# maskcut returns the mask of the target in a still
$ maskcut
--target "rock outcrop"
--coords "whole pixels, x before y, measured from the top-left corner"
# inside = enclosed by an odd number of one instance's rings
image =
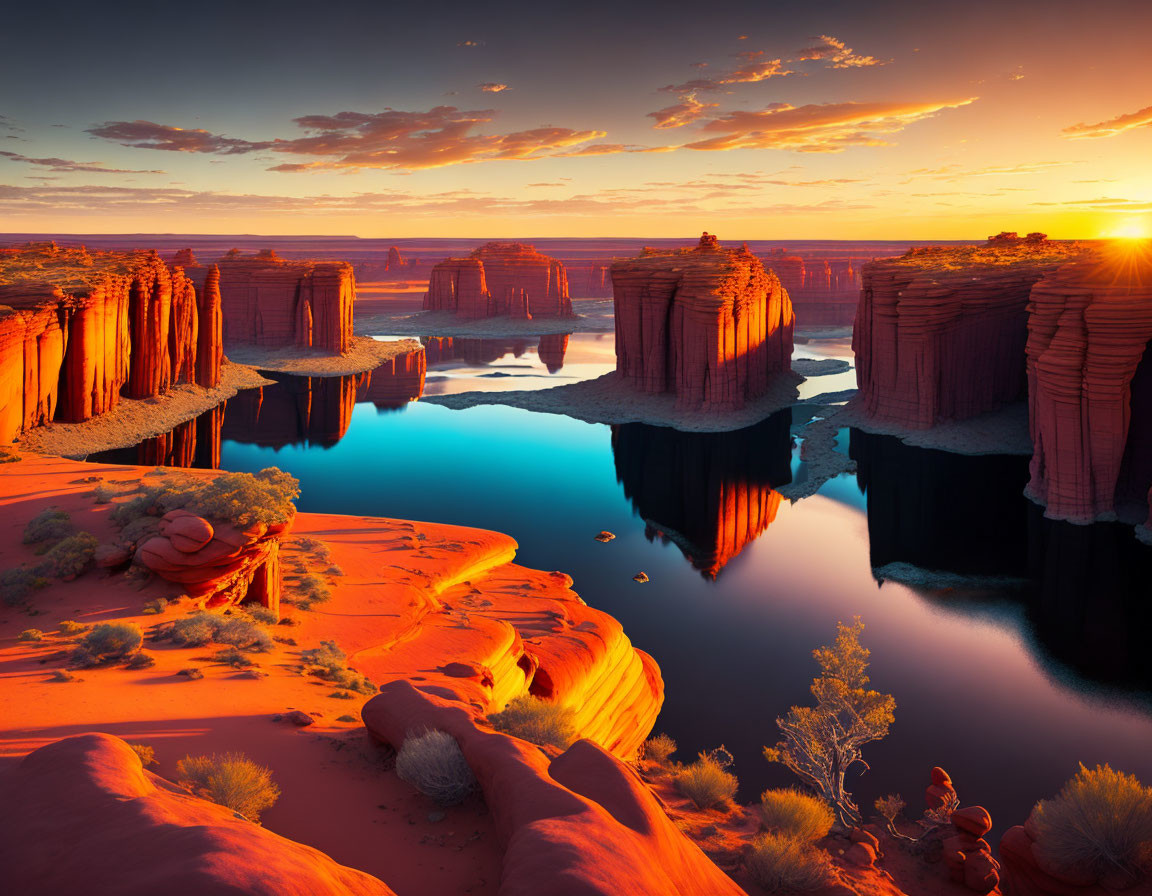
[[[404,266],[405,262],[400,250],[395,246],[391,246],[388,251],[387,259],[386,263],[385,270],[389,272],[397,271]]]
[[[678,409],[717,411],[737,409],[766,392],[773,374],[788,374],[793,346],[794,316],[790,300],[777,277],[765,270],[760,260],[748,251],[720,247],[715,237],[705,233],[696,247],[670,251],[646,249],[640,256],[612,264],[615,313],[617,370],[625,382],[645,393],[674,392]]]
[[[777,274],[791,299],[799,328],[812,327],[852,327],[860,294],[860,268],[874,255],[834,255],[830,257],[809,252],[807,257],[781,248],[762,255],[765,266]]]
[[[1027,365],[1031,429],[1034,451],[1027,494],[1046,507],[1047,516],[1078,522],[1119,518],[1138,525],[1149,519],[1152,482],[1152,244],[1121,243],[1107,247],[1052,271],[1032,288],[1028,322]]]
[[[80,892],[94,896],[202,896],[232,894],[251,896],[394,896],[393,891],[376,878],[341,865],[316,849],[285,839],[219,805],[198,798],[141,767],[141,761],[125,741],[106,733],[72,736],[37,749],[0,777],[0,800],[6,808],[0,819],[0,890],[24,896],[51,896]]]
[[[353,316],[356,293],[352,266],[344,262],[281,259],[272,249],[246,256],[233,249],[217,262],[224,342],[273,347],[292,346],[339,354],[349,351],[353,333]],[[187,267],[187,271],[202,292],[210,275],[211,267]]]
[[[929,428],[945,420],[964,420],[1025,398],[1025,352],[1028,296],[1034,283],[1081,251],[1075,244],[1020,241],[975,247],[934,247],[914,249],[899,258],[872,261],[864,266],[862,289],[853,336],[861,411],[877,421],[911,429]]]
[[[791,482],[791,410],[785,410],[751,427],[733,432],[711,433],[682,432],[669,428],[637,423],[612,426],[612,443],[617,479],[646,525],[645,533],[649,540],[660,539],[675,543],[689,561],[705,578],[715,579],[725,566],[773,523],[782,498],[775,488]]]
[[[467,258],[450,258],[433,267],[423,306],[425,310],[449,312],[466,319],[506,316],[522,319],[537,317],[571,317],[572,310],[566,271],[562,263],[538,252],[530,244],[490,242],[472,252]]]
[[[581,740],[556,757],[529,743],[480,726],[476,710],[434,687],[415,688],[409,681],[390,682],[362,710],[363,721],[374,737],[399,749],[410,732],[428,728],[442,729],[455,737],[479,782],[505,848],[500,896],[538,896],[543,892],[581,894],[585,896],[618,896],[623,892],[660,896],[707,893],[711,896],[741,896],[744,892],[679,830],[638,775],[608,751],[588,740]]]
[[[220,522],[214,523],[183,510],[172,510],[161,518],[158,534],[140,543],[135,552],[135,561],[167,581],[182,585],[190,596],[209,609],[254,601],[278,614],[282,585],[279,558],[280,541],[291,528],[291,521],[271,526],[259,523],[243,528]]]
[[[146,398],[165,393],[174,383],[211,381],[211,359],[219,352],[220,330],[213,318],[201,320],[197,291],[180,266],[169,269],[154,252],[88,252],[85,248],[61,249],[50,243],[0,250],[0,442],[11,442],[22,430],[53,421],[80,422],[113,409],[121,397]],[[199,370],[201,350],[208,351],[203,379]]]

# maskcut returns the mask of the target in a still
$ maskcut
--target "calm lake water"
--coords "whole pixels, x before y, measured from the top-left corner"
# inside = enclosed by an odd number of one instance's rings
[[[1130,528],[1114,525],[1080,527],[1048,521],[1020,494],[1028,473],[1023,457],[964,457],[905,446],[896,439],[843,431],[840,448],[858,460],[859,472],[829,481],[817,495],[791,506],[772,490],[799,472],[787,411],[738,433],[692,434],[638,424],[613,427],[493,405],[458,411],[404,399],[378,377],[370,388],[352,378],[312,380],[277,375],[259,403],[243,394],[185,429],[183,454],[166,441],[91,457],[106,462],[216,463],[210,435],[217,431],[220,467],[251,472],[275,464],[302,480],[301,510],[408,518],[491,528],[516,537],[523,565],[567,571],[584,600],[620,619],[634,644],[652,654],[663,669],[667,698],[656,729],[677,739],[681,759],[723,743],[733,753],[743,799],[753,800],[764,787],[795,783],[788,772],[763,760],[760,747],[776,741],[775,719],[796,703],[806,703],[816,666],[810,651],[833,637],[837,621],[863,618],[874,686],[896,696],[896,721],[886,739],[864,749],[872,770],[850,783],[863,809],[884,793],[901,792],[915,813],[933,764],[950,771],[963,803],[987,806],[999,832],[1025,818],[1035,800],[1052,795],[1081,763],[1108,762],[1152,782],[1152,653],[1146,646],[1152,607],[1152,550],[1137,543]],[[477,389],[524,389],[597,376],[614,366],[612,335],[576,334],[564,347],[536,340],[455,340],[431,353],[424,394]],[[934,588],[879,581],[873,571],[893,563],[980,578],[980,588],[953,581]],[[844,339],[797,346],[799,357],[852,357]],[[852,372],[810,379],[804,397],[854,386]],[[606,545],[592,539],[603,528],[618,536]],[[631,581],[641,569],[651,578],[644,586]]]

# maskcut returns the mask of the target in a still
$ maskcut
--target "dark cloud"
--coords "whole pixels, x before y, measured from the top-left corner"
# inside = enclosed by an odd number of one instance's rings
[[[203,129],[188,129],[140,120],[131,122],[123,121],[110,121],[85,131],[95,136],[114,141],[128,147],[181,152],[223,154],[242,154],[269,148],[272,144],[267,142],[257,143],[213,134]]]
[[[163,170],[143,170],[110,168],[98,162],[79,162],[57,158],[33,158],[12,152],[0,151],[0,156],[18,162],[49,168],[55,171],[115,174],[165,174]]]

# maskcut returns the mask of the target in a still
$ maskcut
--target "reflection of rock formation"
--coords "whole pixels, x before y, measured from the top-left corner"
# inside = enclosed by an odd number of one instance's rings
[[[1028,492],[1055,518],[1084,522],[1116,515],[1138,524],[1149,518],[1149,491],[1152,486],[1152,244],[1111,246],[1106,253],[1075,261],[1050,274],[1032,289],[1027,350],[1027,365],[1034,455]]]
[[[646,393],[674,392],[679,408],[710,410],[734,410],[767,391],[772,375],[789,371],[794,317],[787,293],[751,252],[720,247],[715,237],[705,233],[696,248],[668,251],[647,249],[638,257],[612,264],[615,310],[617,371],[625,380]]]
[[[572,316],[566,271],[563,264],[525,244],[490,242],[472,252],[468,258],[450,258],[436,265],[432,270],[423,307],[427,310],[451,312],[462,318],[474,319],[509,315],[518,318]]]
[[[371,402],[379,409],[398,409],[419,398],[423,391],[426,369],[425,352],[419,350],[404,353],[372,370],[360,375],[355,397],[356,402]]]
[[[866,496],[871,563],[874,569],[901,562],[926,570],[974,576],[1017,577],[1024,575],[1026,548],[1026,524],[1030,505],[1021,492],[1027,477],[1027,459],[1017,456],[970,456],[909,446],[893,436],[875,435],[851,429],[849,455],[857,464],[857,481]]]
[[[95,453],[88,456],[87,461],[101,463],[153,466],[191,467],[209,469],[220,469],[221,435],[228,402],[224,402],[194,419],[180,424],[168,433],[147,439],[135,446]]]
[[[640,516],[647,522],[646,535],[651,539],[659,536],[674,541],[693,565],[707,577],[712,579],[774,520],[781,498],[774,488],[791,482],[790,410],[785,410],[749,428],[732,432],[710,433],[682,432],[665,427],[636,423],[612,426],[612,443],[618,480]]]
[[[211,319],[200,322],[195,289],[180,267],[169,270],[154,252],[89,252],[83,248],[61,249],[50,243],[0,250],[0,442],[11,442],[21,430],[53,421],[79,422],[115,408],[121,395],[140,399],[164,393],[176,382],[199,380],[211,384],[210,369],[198,377],[198,350],[219,351],[220,333]]]
[[[540,360],[546,367],[550,373],[555,373],[562,369],[569,341],[569,334],[555,334],[542,336],[538,346],[537,353]]]
[[[347,431],[356,397],[358,376],[320,377],[286,376],[270,373],[270,378],[277,380],[275,385],[245,390],[229,401],[223,428],[223,437],[230,440],[270,447],[279,447],[307,442],[324,446],[334,446]]]
[[[349,349],[352,337],[355,282],[351,265],[341,262],[295,261],[281,259],[270,249],[247,257],[233,250],[217,262],[225,341],[270,347],[293,346],[343,353]],[[202,290],[211,269],[204,267],[188,267],[187,272]]]
[[[899,258],[874,261],[864,266],[862,290],[853,337],[860,400],[864,411],[877,420],[911,428],[927,428],[945,420],[962,420],[1025,397],[1024,353],[1028,296],[1033,284],[1078,251],[1074,245],[1022,242],[1018,244],[914,249]]]

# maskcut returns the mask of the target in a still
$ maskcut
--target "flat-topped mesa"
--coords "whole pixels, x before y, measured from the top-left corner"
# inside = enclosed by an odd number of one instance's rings
[[[272,348],[292,346],[337,354],[345,354],[351,347],[356,289],[352,265],[342,261],[282,260],[273,250],[263,250],[253,255],[244,255],[234,248],[217,262],[224,339],[226,343],[255,345]],[[205,286],[210,267],[186,267],[199,290]]]
[[[468,320],[505,315],[523,319],[535,317],[572,317],[572,310],[565,267],[561,262],[538,252],[533,246],[519,243],[489,242],[475,250],[466,258],[450,258],[433,267],[423,306],[425,310],[450,312]]]
[[[794,316],[790,298],[776,275],[766,271],[760,260],[745,249],[721,248],[715,236],[705,233],[696,247],[668,250],[645,249],[639,257],[615,262],[612,267],[615,312],[617,371],[624,381],[647,393],[675,392],[678,409],[733,411],[766,392],[773,375],[789,372],[793,347]]]
[[[1152,477],[1152,242],[1119,242],[1079,258],[1049,273],[1032,288],[1029,309],[1027,361],[1031,431],[1034,447],[1027,495],[1046,507],[1046,516],[1078,522],[1118,518],[1135,524],[1150,520]]]
[[[1027,336],[1027,303],[1032,285],[1083,250],[1077,243],[1049,243],[1038,234],[1026,239],[993,238],[984,246],[914,248],[903,256],[865,263],[853,337],[861,409],[876,420],[912,429],[926,429],[946,420],[961,420],[994,410],[1025,397],[1024,349]]]
[[[220,329],[211,320],[201,323],[196,290],[180,266],[169,269],[154,251],[91,252],[84,248],[59,248],[52,242],[0,249],[0,443],[10,442],[26,429],[53,421],[80,422],[115,408],[120,397],[145,398],[166,392],[175,382],[196,382],[212,386],[208,370],[202,379],[197,370],[200,350],[219,351]]]

